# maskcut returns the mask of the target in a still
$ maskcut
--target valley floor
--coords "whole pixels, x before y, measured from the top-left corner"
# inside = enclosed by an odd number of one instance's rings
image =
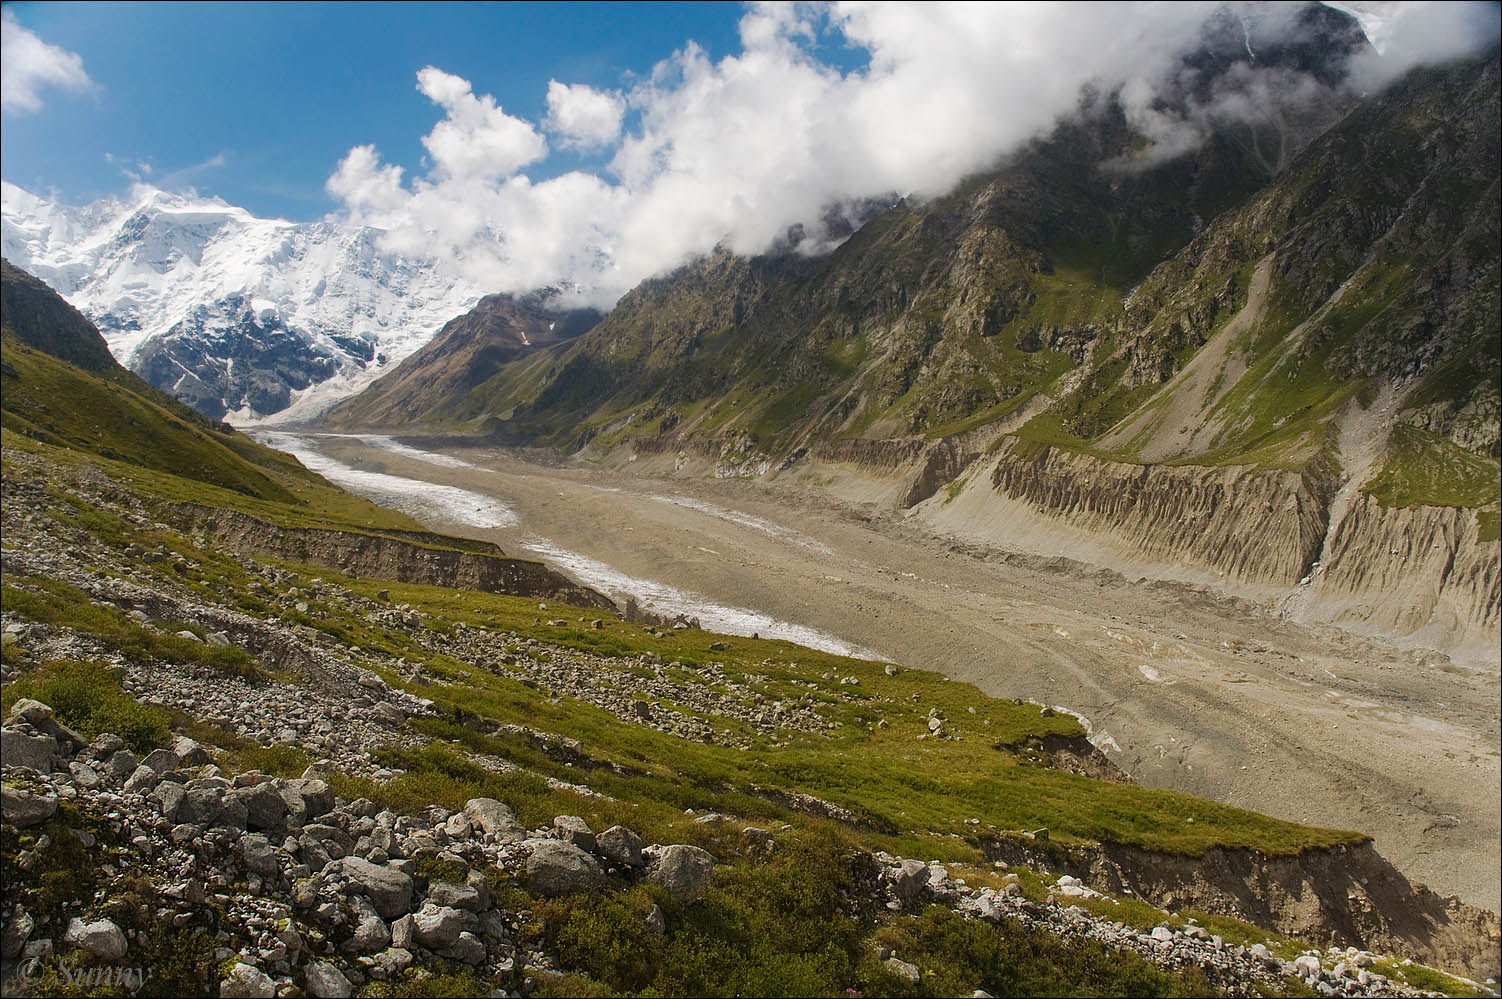
[[[337,462],[375,475],[341,485],[375,493],[401,485],[383,474],[436,484],[413,514],[435,528],[494,541],[513,554],[540,557],[606,593],[714,606],[716,630],[793,637],[837,651],[860,650],[976,684],[987,693],[1061,706],[1083,717],[1095,743],[1138,782],[1186,791],[1300,822],[1361,830],[1409,877],[1495,911],[1502,900],[1502,829],[1497,804],[1502,784],[1498,670],[1390,647],[1329,628],[1291,624],[1253,604],[1198,586],[1137,580],[1076,563],[1003,553],[945,539],[898,513],[840,506],[821,493],[744,481],[633,476],[489,449],[427,454],[377,438],[308,436],[298,442]]]

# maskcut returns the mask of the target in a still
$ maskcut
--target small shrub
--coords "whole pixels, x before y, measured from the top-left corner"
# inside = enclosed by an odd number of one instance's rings
[[[55,661],[43,665],[37,672],[17,680],[8,693],[7,705],[16,698],[29,697],[51,706],[59,720],[90,740],[103,732],[111,732],[121,737],[131,749],[139,753],[147,752],[165,740],[170,733],[170,719],[166,711],[139,703],[123,692],[113,672],[106,666],[97,662]]]

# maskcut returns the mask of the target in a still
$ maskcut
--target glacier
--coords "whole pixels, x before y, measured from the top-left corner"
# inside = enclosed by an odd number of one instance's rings
[[[327,219],[307,223],[261,218],[219,199],[135,185],[126,197],[73,207],[2,182],[3,256],[47,283],[98,326],[116,359],[162,389],[177,395],[209,415],[244,427],[310,420],[332,404],[355,393],[430,340],[444,323],[472,308],[487,290],[446,272],[432,260],[386,252],[380,230]]]

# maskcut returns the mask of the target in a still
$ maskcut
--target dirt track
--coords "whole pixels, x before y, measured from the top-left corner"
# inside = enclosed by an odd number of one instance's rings
[[[520,526],[486,529],[435,520],[430,525],[492,540],[518,555],[540,538],[633,575],[817,629],[911,666],[937,670],[997,696],[1029,698],[1078,711],[1116,762],[1140,782],[1179,789],[1298,821],[1366,831],[1399,869],[1439,891],[1497,911],[1501,873],[1498,673],[1386,647],[1336,631],[1270,619],[1250,604],[1187,585],[1133,581],[1077,564],[1012,556],[935,537],[898,513],[857,512],[810,493],[740,481],[647,478],[529,461],[496,451],[451,452],[493,471],[441,466],[349,439],[323,439],[323,452],[364,468],[498,496],[517,512]],[[683,501],[717,506],[746,518],[683,505]]]

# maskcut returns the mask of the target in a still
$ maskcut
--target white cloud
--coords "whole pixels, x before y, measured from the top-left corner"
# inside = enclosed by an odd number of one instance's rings
[[[1339,9],[1347,9],[1357,17],[1376,51],[1359,61],[1352,74],[1356,85],[1376,90],[1416,65],[1447,62],[1496,44],[1502,29],[1502,17],[1496,4],[1398,1],[1389,3],[1331,4]]]
[[[441,177],[486,180],[508,177],[521,168],[544,157],[548,153],[545,140],[528,121],[505,114],[492,97],[475,98],[467,81],[430,66],[419,71],[417,89],[445,111],[446,117],[423,140]]]
[[[560,136],[564,146],[582,151],[596,150],[613,144],[620,135],[625,108],[625,101],[615,93],[597,90],[587,85],[569,85],[550,79],[547,92],[548,115],[544,123],[548,130]]]
[[[327,186],[357,221],[385,227],[392,249],[435,256],[469,280],[497,291],[523,292],[546,284],[577,285],[591,304],[607,306],[636,283],[722,244],[744,253],[762,252],[797,222],[816,232],[822,211],[833,203],[888,194],[935,195],[1050,129],[1059,118],[1078,109],[1083,86],[1122,93],[1128,114],[1151,142],[1147,158],[1162,160],[1195,148],[1216,116],[1254,118],[1271,93],[1296,93],[1311,82],[1264,69],[1241,75],[1185,110],[1167,111],[1155,98],[1182,89],[1180,55],[1196,44],[1219,3],[1049,4],[892,3],[854,0],[837,4],[755,4],[741,18],[741,50],[714,62],[691,41],[623,95],[550,81],[546,127],[562,146],[611,149],[613,158],[603,175],[577,172],[535,182],[519,171],[547,155],[547,141],[527,122],[505,115],[490,97],[475,98],[468,82],[430,67],[419,73],[419,87],[444,114],[423,142],[434,161],[425,174],[408,179],[367,145],[350,150]],[[1418,50],[1405,64],[1461,49],[1476,17],[1473,11],[1433,29],[1394,23]],[[1248,46],[1291,29],[1296,6],[1234,7]],[[843,73],[813,55],[820,42],[850,45],[868,57],[862,68]]]
[[[47,86],[54,86],[67,91],[82,92],[93,86],[92,82],[84,70],[81,56],[45,42],[34,33],[20,25],[12,11],[7,8],[0,16],[0,102],[6,110],[30,112],[39,110],[43,104],[38,90]]]

